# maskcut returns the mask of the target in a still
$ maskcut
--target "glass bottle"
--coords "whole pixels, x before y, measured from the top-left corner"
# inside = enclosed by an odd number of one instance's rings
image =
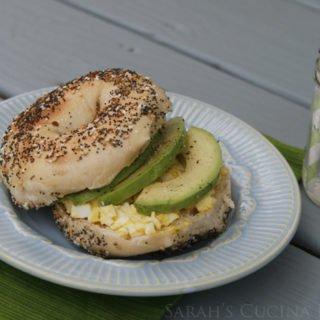
[[[316,81],[314,97],[311,109],[312,117],[309,135],[305,156],[303,168],[303,182],[305,190],[310,199],[320,207],[320,57],[316,60],[315,79],[315,83]]]

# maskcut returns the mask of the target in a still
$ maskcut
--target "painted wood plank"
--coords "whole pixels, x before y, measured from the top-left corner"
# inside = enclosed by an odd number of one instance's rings
[[[95,18],[87,14],[52,1],[31,0],[27,2],[16,0],[2,3],[0,14],[0,39],[3,44],[0,49],[0,61],[6,61],[0,64],[0,90],[8,95],[12,95],[42,87],[49,86],[71,79],[76,75],[105,66],[129,67],[150,75],[168,90],[191,96],[218,106],[225,110],[234,114],[258,129],[290,143],[303,147],[307,133],[309,120],[308,111],[291,102],[273,95],[269,93],[202,64],[123,29]],[[303,213],[303,220],[320,219],[317,211],[312,208]],[[298,231],[318,239],[320,232],[309,233],[309,230]],[[312,227],[319,230],[320,222]],[[306,223],[300,226],[310,226]]]
[[[0,37],[3,44],[0,49],[0,61],[6,61],[0,65],[0,90],[7,95],[12,95],[29,90],[59,83],[71,79],[75,76],[97,68],[117,66],[129,67],[150,75],[168,90],[174,91],[194,97],[216,105],[232,113],[248,122],[259,130],[271,134],[288,142],[304,146],[309,118],[308,112],[295,104],[274,96],[263,90],[251,86],[246,83],[160,46],[115,26],[96,19],[84,13],[73,10],[61,4],[50,1],[30,0],[30,5],[22,1],[13,0],[2,4],[0,15],[1,22]],[[295,124],[295,126],[284,127],[286,123]]]
[[[267,320],[271,319],[294,320],[318,320],[320,317],[320,308],[319,304],[320,290],[320,260],[295,247],[289,246],[282,254],[267,266],[253,274],[243,279],[222,287],[190,295],[185,295],[179,303],[171,310],[168,306],[168,311],[163,319],[172,319],[176,320],[183,319],[193,320],[200,319],[219,319],[223,320],[230,319],[240,320],[249,319],[262,319]]]
[[[314,253],[320,258],[320,237],[319,233],[320,217],[320,208],[315,205],[307,196],[305,192],[302,187],[300,187],[302,199],[302,215],[299,227],[297,232],[293,240],[293,243]]]
[[[316,9],[320,10],[320,0],[290,0],[288,1],[293,1],[300,4],[310,8],[311,9]]]
[[[197,1],[189,0],[139,0],[135,1],[127,0],[111,0],[107,1],[93,0],[89,1],[81,0],[61,0],[80,7],[108,20],[135,31],[154,41],[165,44],[209,64],[214,65],[235,76],[242,78],[306,106],[311,102],[314,84],[312,78],[315,59],[320,42],[319,21],[319,12],[299,5],[291,1],[279,0],[260,1],[252,0]]]

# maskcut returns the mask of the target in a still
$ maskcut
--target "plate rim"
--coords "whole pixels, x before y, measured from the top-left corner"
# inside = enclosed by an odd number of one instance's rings
[[[222,275],[215,277],[213,281],[208,281],[208,277],[198,281],[197,283],[191,286],[187,283],[183,283],[179,285],[175,284],[175,287],[169,287],[157,288],[157,286],[143,288],[136,286],[131,286],[111,287],[104,284],[100,286],[96,283],[88,283],[88,281],[74,280],[71,276],[69,280],[66,276],[56,275],[42,269],[36,269],[26,261],[22,261],[18,258],[3,252],[0,248],[0,259],[10,265],[18,269],[31,275],[47,281],[79,290],[91,292],[124,296],[161,296],[183,294],[205,290],[227,284],[247,276],[263,267],[279,255],[285,248],[293,237],[298,227],[301,215],[301,196],[298,183],[292,170],[282,154],[256,129],[241,119],[220,108],[197,99],[176,93],[167,91],[168,95],[198,103],[209,109],[213,107],[223,113],[239,122],[254,134],[264,141],[282,163],[288,174],[293,188],[293,194],[296,204],[292,213],[294,219],[290,227],[284,237],[272,247],[266,255],[258,260],[254,259],[248,263],[232,272],[227,278]],[[26,95],[34,95],[40,92],[52,90],[57,87],[46,87],[20,94],[5,100],[0,103],[0,110],[2,105]]]

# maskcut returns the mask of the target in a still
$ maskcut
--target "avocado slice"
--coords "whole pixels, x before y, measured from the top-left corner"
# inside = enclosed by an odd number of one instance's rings
[[[129,176],[145,163],[153,154],[157,148],[160,140],[161,140],[161,129],[155,133],[150,142],[144,151],[136,158],[132,164],[122,169],[118,174],[112,181],[111,183],[103,187],[91,190],[85,190],[78,193],[70,194],[63,199],[67,200],[71,200],[75,205],[81,205],[93,200],[109,191],[118,184]]]
[[[188,131],[187,136],[186,148],[183,154],[186,162],[185,170],[176,178],[167,181],[154,183],[148,186],[139,194],[134,203],[140,213],[149,214],[152,212],[173,212],[190,206],[198,202],[200,198],[210,191],[216,183],[223,163],[220,146],[212,134],[202,129],[193,127]]]
[[[96,199],[104,205],[111,204],[117,205],[121,203],[140,192],[144,188],[153,182],[163,174],[171,165],[177,155],[183,147],[185,142],[185,134],[184,119],[178,117],[168,121],[165,125],[159,144],[158,148],[148,161],[131,175],[113,188]]]

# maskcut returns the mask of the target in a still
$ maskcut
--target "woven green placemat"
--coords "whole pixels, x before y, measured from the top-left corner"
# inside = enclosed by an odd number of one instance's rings
[[[284,143],[268,135],[264,136],[277,148],[287,161],[294,173],[298,181],[300,181],[302,177],[302,171],[304,155],[304,150]]]
[[[121,297],[91,293],[56,285],[29,275],[14,268],[0,261],[0,320],[40,320],[44,319],[49,320],[109,320],[156,320],[161,319],[167,308],[178,300],[179,296],[148,298],[137,298]]]
[[[181,296],[162,297],[154,298],[137,298],[121,297],[90,293],[64,287],[47,282],[34,277],[13,268],[0,261],[0,320],[85,320],[156,320],[161,319],[168,308],[172,305],[176,303]],[[268,136],[267,137],[279,150],[284,156],[293,169],[298,180],[301,178],[301,174],[303,154],[303,150],[285,144]]]

